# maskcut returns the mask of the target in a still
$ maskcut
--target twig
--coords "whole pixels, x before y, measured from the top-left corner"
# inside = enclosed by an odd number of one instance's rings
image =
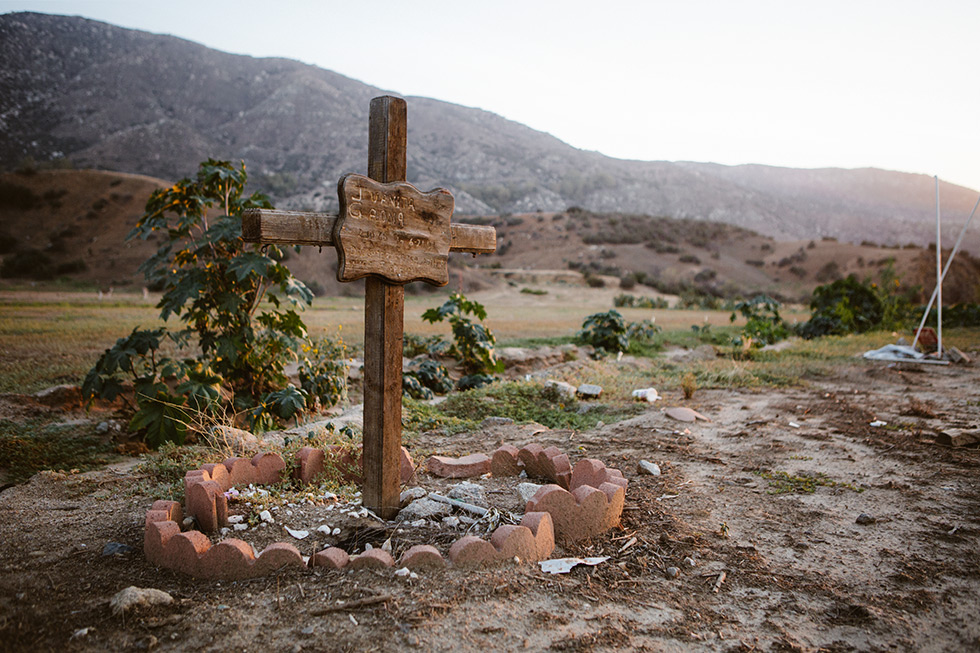
[[[718,593],[722,584],[723,584],[728,574],[723,570],[719,575],[717,580],[714,585],[713,592]]]
[[[348,602],[338,605],[321,608],[310,612],[314,616],[322,616],[333,612],[344,611],[388,602],[395,599],[394,595],[389,594],[380,595],[369,597]]]

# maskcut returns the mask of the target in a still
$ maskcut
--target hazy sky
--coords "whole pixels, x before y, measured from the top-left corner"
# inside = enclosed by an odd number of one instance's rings
[[[719,0],[583,1],[485,0],[265,1],[0,0],[0,12],[30,10],[87,17],[127,27],[178,36],[227,52],[299,59],[401,95],[419,95],[485,109],[551,134],[576,147],[631,159],[712,161],[725,164],[758,163],[795,167],[874,167],[938,175],[945,180],[980,190],[980,0],[806,0]]]

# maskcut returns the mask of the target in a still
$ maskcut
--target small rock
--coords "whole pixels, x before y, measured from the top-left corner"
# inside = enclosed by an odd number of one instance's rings
[[[194,529],[196,523],[194,517],[189,516],[182,519],[181,529],[184,531],[188,531]]]
[[[526,482],[524,483],[520,483],[517,487],[517,491],[525,505],[537,492],[543,486],[535,483]]]
[[[110,607],[114,615],[119,616],[134,607],[139,606],[169,605],[174,602],[172,596],[165,592],[154,588],[141,588],[130,586],[114,595],[110,601]]]
[[[244,515],[229,515],[227,521],[231,524],[241,524],[244,520]]]
[[[125,554],[134,551],[133,547],[122,543],[109,541],[105,545],[102,552],[102,556],[109,556],[117,554]]]
[[[253,434],[244,430],[222,425],[219,425],[212,428],[205,438],[209,444],[218,449],[230,449],[234,455],[242,455],[248,453],[253,453],[257,451],[259,447],[258,438]]]
[[[692,567],[696,566],[696,562],[693,558],[689,557],[685,557],[683,562],[688,565]]]
[[[426,525],[427,521],[424,519],[418,519],[416,520],[411,522],[410,525],[414,527],[422,527]]]
[[[306,636],[312,635],[315,631],[315,626],[311,625],[306,627],[301,630],[301,634],[302,634]]]
[[[954,363],[968,365],[972,363],[972,359],[966,354],[957,348],[955,347],[947,347],[945,353],[947,358]]]
[[[340,535],[341,531],[342,530],[338,527],[335,527],[331,533],[332,536],[336,536]]]
[[[875,523],[877,521],[875,517],[866,513],[860,513],[854,522],[861,525],[866,525]]]
[[[270,523],[274,523],[275,521],[271,514],[270,510],[263,510],[259,513],[259,517],[262,522]]]
[[[486,493],[483,487],[477,484],[465,481],[449,488],[447,497],[479,506],[484,507],[487,502]]]
[[[284,527],[288,534],[297,539],[304,539],[309,536],[309,531],[305,530],[295,530],[288,527]]]
[[[427,491],[423,488],[419,486],[415,486],[402,491],[400,495],[400,506],[404,507],[413,501],[424,497],[427,495]]]
[[[637,466],[639,474],[642,474],[656,476],[661,476],[661,470],[658,464],[644,460],[640,460]]]
[[[233,527],[235,531],[244,531],[248,529],[248,524],[246,523],[237,523],[239,524],[234,524]]]
[[[544,387],[556,389],[559,395],[566,398],[571,398],[575,396],[577,390],[575,386],[561,381],[547,380]]]
[[[706,421],[710,421],[707,417],[687,407],[671,407],[664,410],[664,412],[667,416],[680,421],[687,422],[693,422],[699,419]]]
[[[394,576],[405,578],[410,576],[411,572],[407,567],[403,567],[394,571]]]
[[[421,519],[426,519],[445,516],[450,514],[451,510],[450,506],[427,498],[423,498],[414,501],[401,510],[398,515],[399,520],[406,521],[415,521]]]
[[[492,416],[484,419],[479,426],[481,428],[490,428],[496,426],[510,425],[514,423],[514,419],[504,417]]]
[[[110,429],[110,425],[108,421],[103,421],[98,424],[95,430],[97,434],[103,434],[107,433]]]
[[[442,519],[442,523],[447,526],[452,528],[456,528],[460,525],[460,521],[458,517],[454,516],[447,516]]]
[[[584,384],[577,387],[576,394],[580,397],[586,399],[599,399],[603,391],[603,387],[593,384]]]
[[[680,571],[679,568],[672,566],[666,568],[666,573],[669,578],[676,578],[679,574]]]

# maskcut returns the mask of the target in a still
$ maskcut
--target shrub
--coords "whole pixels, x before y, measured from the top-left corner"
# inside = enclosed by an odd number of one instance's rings
[[[738,303],[730,317],[730,321],[734,322],[738,312],[748,320],[742,330],[741,335],[732,342],[736,347],[742,345],[750,339],[753,347],[760,347],[774,343],[786,338],[789,334],[789,330],[779,313],[779,302],[766,295],[758,295],[752,299]]]
[[[593,346],[599,352],[617,353],[626,351],[629,347],[629,341],[627,333],[627,326],[622,315],[617,311],[611,310],[606,312],[593,314],[587,317],[576,337],[579,342]]]
[[[273,417],[292,418],[305,398],[302,391],[287,389],[284,368],[289,360],[295,360],[299,342],[306,337],[306,328],[295,309],[312,301],[312,293],[277,260],[282,257],[278,248],[245,244],[241,237],[241,211],[254,207],[272,208],[266,197],[258,193],[245,196],[246,175],[244,163],[237,167],[228,162],[209,159],[200,165],[195,179],[184,178],[169,188],[155,190],[128,238],[150,239],[158,232],[164,235],[158,251],[140,266],[151,286],[158,284],[165,290],[158,306],[163,321],[177,315],[183,324],[182,330],[135,330],[102,355],[83,382],[83,395],[89,400],[99,397],[111,400],[122,393],[124,379],[132,382],[135,392],[134,415],[129,427],[142,432],[151,447],[166,441],[182,442],[193,414],[213,414],[221,410],[247,411],[254,426],[265,427]],[[180,349],[186,348],[193,336],[201,352],[193,358],[178,359],[161,356],[160,345],[167,338]],[[211,208],[221,208],[223,216],[208,215]]]
[[[422,320],[432,323],[448,320],[451,326],[454,340],[447,353],[455,358],[460,362],[464,372],[470,375],[484,375],[503,372],[503,362],[497,360],[494,349],[496,340],[489,328],[480,323],[475,323],[466,315],[471,315],[480,321],[485,320],[487,315],[484,307],[476,301],[469,300],[460,293],[452,293],[449,298],[441,307],[429,309],[422,314]]]
[[[348,395],[348,350],[342,338],[335,339],[327,336],[308,340],[301,346],[299,357],[299,375],[301,387],[310,397],[315,398],[321,407],[331,407],[346,399]]]
[[[839,335],[851,333],[862,333],[875,327],[881,322],[883,311],[881,300],[869,285],[859,282],[853,274],[844,279],[838,280],[830,284],[819,286],[814,290],[810,304],[813,314],[810,320],[799,327],[798,332],[803,337],[809,339],[826,335]]]

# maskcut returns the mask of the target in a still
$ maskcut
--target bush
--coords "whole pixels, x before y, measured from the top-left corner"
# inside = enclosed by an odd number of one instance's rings
[[[312,293],[280,263],[280,248],[246,245],[241,237],[241,212],[247,208],[272,208],[266,197],[258,193],[245,196],[246,175],[244,163],[237,167],[228,162],[209,159],[200,165],[195,179],[184,178],[169,188],[159,189],[150,196],[144,212],[127,238],[148,240],[159,232],[164,236],[158,251],[140,266],[150,285],[160,284],[165,291],[158,305],[163,321],[178,315],[184,327],[178,331],[137,329],[102,355],[83,382],[83,396],[90,400],[98,397],[111,400],[122,394],[124,380],[132,382],[135,392],[134,415],[129,428],[141,431],[149,444],[155,447],[166,441],[182,442],[193,415],[214,415],[224,410],[247,411],[253,427],[264,428],[276,418],[289,419],[306,405],[303,391],[286,387],[285,364],[297,357],[296,350],[307,331],[295,308],[312,301]],[[180,349],[186,349],[193,336],[201,353],[181,360],[161,355],[160,346],[168,338]],[[211,208],[222,209],[224,215],[214,216]]]
[[[593,346],[599,352],[615,353],[624,352],[629,348],[629,339],[627,333],[627,326],[622,315],[617,311],[611,310],[606,312],[593,314],[587,317],[576,337],[579,342]]]
[[[427,310],[422,315],[422,320],[432,323],[448,320],[451,326],[454,340],[447,353],[459,361],[465,373],[471,375],[484,375],[503,372],[503,362],[497,360],[495,353],[495,338],[490,329],[482,324],[473,322],[467,315],[471,315],[481,321],[486,319],[486,309],[478,302],[469,300],[460,293],[452,293],[449,299],[440,307]]]
[[[348,395],[348,353],[346,345],[341,338],[334,339],[326,335],[309,341],[301,346],[299,359],[299,377],[302,390],[317,400],[321,407],[331,407],[346,399]]]
[[[779,302],[766,295],[758,295],[752,299],[738,303],[730,317],[730,321],[734,323],[738,312],[748,320],[739,337],[732,342],[736,347],[741,346],[750,340],[753,347],[760,347],[774,343],[784,339],[790,334],[789,330],[779,313]]]
[[[830,284],[819,286],[815,289],[810,304],[813,315],[809,321],[801,325],[797,330],[802,337],[809,339],[826,335],[841,335],[851,333],[862,333],[875,327],[881,322],[884,312],[880,298],[869,285],[859,282],[853,274],[844,279],[838,280]]]

